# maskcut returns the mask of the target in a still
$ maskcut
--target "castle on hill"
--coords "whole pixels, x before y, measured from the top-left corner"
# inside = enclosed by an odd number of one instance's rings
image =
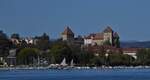
[[[79,39],[84,42],[82,43],[85,45],[105,45],[105,44],[117,47],[119,47],[118,41],[119,43],[119,37],[118,33],[113,31],[111,27],[107,26],[109,27],[105,27],[107,28],[105,29],[101,32],[96,33],[92,33],[86,36],[82,37],[79,37],[83,39]],[[61,33],[61,37],[63,41],[74,41],[80,40],[78,39],[74,37],[75,35],[72,30],[68,27],[66,27],[64,31]]]
[[[69,41],[74,40],[74,34],[72,30],[67,26],[63,32],[61,33],[61,37],[63,41]]]

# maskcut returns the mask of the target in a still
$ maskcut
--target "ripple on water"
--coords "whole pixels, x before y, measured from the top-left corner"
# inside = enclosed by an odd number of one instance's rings
[[[1,70],[0,73],[0,80],[150,80],[150,69],[91,69],[87,70]]]

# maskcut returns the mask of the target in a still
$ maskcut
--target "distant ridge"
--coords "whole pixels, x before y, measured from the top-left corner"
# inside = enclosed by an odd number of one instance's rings
[[[123,48],[150,48],[150,41],[121,41],[120,47],[121,46]]]

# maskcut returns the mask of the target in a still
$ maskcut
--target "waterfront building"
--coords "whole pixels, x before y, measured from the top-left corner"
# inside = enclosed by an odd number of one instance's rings
[[[113,46],[117,43],[115,42],[119,40],[119,36],[118,33],[113,31],[111,27],[108,26],[107,28],[103,30],[103,32],[96,33],[92,33],[84,37],[84,45],[100,45],[109,44]]]
[[[36,44],[37,41],[38,40],[31,37],[27,37],[25,38],[16,39],[18,38],[12,38],[10,39],[13,44],[17,45],[23,43],[21,42],[25,42],[27,44]]]
[[[69,43],[70,44],[79,45],[80,46],[84,44],[84,38],[83,37],[79,35],[76,37],[75,36],[74,32],[72,31],[70,27],[67,26],[61,34],[61,37],[62,41],[65,41]]]
[[[72,30],[67,26],[63,32],[61,34],[62,40],[65,41],[70,41],[74,40],[74,34]]]
[[[27,44],[33,44],[34,43],[34,39],[30,37],[28,37],[24,39]]]

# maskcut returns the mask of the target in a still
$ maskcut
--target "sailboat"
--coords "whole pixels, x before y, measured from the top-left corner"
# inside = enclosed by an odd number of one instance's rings
[[[74,67],[74,63],[72,58],[70,65],[70,67]]]
[[[63,66],[67,66],[68,64],[66,62],[66,58],[64,58],[60,65]]]

